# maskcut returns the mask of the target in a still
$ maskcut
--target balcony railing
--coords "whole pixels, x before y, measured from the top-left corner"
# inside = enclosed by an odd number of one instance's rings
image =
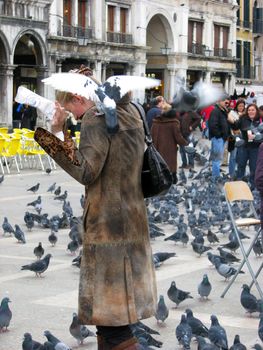
[[[62,30],[63,28],[63,36],[65,37],[78,38],[82,38],[91,39],[93,36],[93,29],[89,27],[88,28],[80,27],[76,27],[68,25],[63,25]]]
[[[199,55],[208,56],[206,57],[211,56],[212,52],[212,50],[211,50],[205,45],[197,43],[191,43],[193,44],[188,47],[188,53]]]
[[[129,34],[117,32],[107,32],[107,42],[119,43],[124,44],[132,44],[132,34]]]
[[[214,56],[223,57],[232,57],[232,50],[230,49],[218,48],[214,48]]]

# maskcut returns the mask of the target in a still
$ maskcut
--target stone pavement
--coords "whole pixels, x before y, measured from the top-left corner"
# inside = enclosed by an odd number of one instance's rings
[[[50,175],[38,170],[23,170],[20,175],[13,174],[5,176],[5,180],[0,186],[0,224],[6,215],[12,225],[17,224],[25,231],[27,244],[17,244],[15,237],[4,237],[0,233],[0,300],[7,295],[11,300],[10,308],[14,314],[8,332],[0,334],[0,350],[20,350],[24,332],[30,332],[35,340],[42,342],[46,340],[43,334],[44,330],[49,330],[55,335],[74,349],[78,348],[75,340],[71,336],[68,329],[72,318],[72,313],[77,310],[77,302],[79,270],[71,265],[73,257],[65,250],[69,240],[68,229],[60,230],[58,234],[58,242],[55,247],[51,247],[48,241],[49,230],[35,226],[30,233],[26,227],[23,219],[25,211],[30,208],[25,205],[36,199],[37,195],[42,195],[43,211],[49,213],[49,217],[56,214],[61,215],[62,211],[62,203],[53,200],[53,195],[46,192],[48,187],[54,182],[62,186],[62,191],[68,190],[68,194],[75,216],[81,215],[80,197],[84,191],[83,187],[61,170],[52,171]],[[183,312],[188,308],[208,326],[210,326],[210,314],[216,314],[221,324],[227,330],[229,344],[232,345],[235,334],[239,334],[243,343],[249,348],[256,342],[261,343],[257,334],[259,320],[257,313],[250,318],[245,315],[245,311],[240,304],[240,295],[242,283],[250,283],[250,277],[245,267],[246,274],[238,277],[234,284],[223,300],[220,295],[227,284],[210,264],[206,256],[198,257],[193,252],[190,243],[185,248],[180,244],[175,244],[170,241],[164,241],[162,236],[152,242],[153,252],[162,251],[176,252],[177,257],[168,260],[156,271],[158,284],[158,294],[163,294],[167,305],[170,309],[169,318],[164,326],[158,326],[154,317],[144,321],[148,325],[159,330],[160,334],[156,339],[163,341],[163,349],[172,350],[180,348],[175,336],[175,329]],[[52,254],[49,270],[44,273],[43,278],[37,278],[31,271],[21,271],[20,266],[34,261],[33,248],[41,241],[46,252]],[[178,288],[192,292],[193,299],[188,299],[179,305],[178,309],[174,309],[174,304],[167,298],[167,290],[174,279]],[[200,301],[197,291],[197,286],[201,279],[206,272],[213,286],[210,299],[206,301]],[[89,338],[80,349],[96,350],[96,338]],[[40,181],[40,188],[37,194],[33,194],[25,190]],[[166,235],[175,232],[176,228],[169,225],[163,225]],[[253,265],[258,266],[263,258],[256,258],[252,252],[251,259]],[[228,238],[219,233],[220,242],[226,242]],[[252,293],[258,296],[257,290],[253,286]],[[195,349],[197,345],[193,344],[191,348]],[[259,279],[262,286],[262,275]],[[250,235],[254,232],[251,228]]]

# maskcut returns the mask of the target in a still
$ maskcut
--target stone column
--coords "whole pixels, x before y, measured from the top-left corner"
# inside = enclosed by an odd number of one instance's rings
[[[44,97],[44,85],[41,80],[48,76],[48,67],[44,66],[40,66],[36,68],[37,72],[37,92],[39,95]],[[46,127],[47,129],[47,122],[45,117],[38,109],[37,113],[38,117],[37,119],[36,126]]]
[[[133,74],[137,76],[144,76],[146,71],[146,64],[147,62],[146,57],[146,53],[137,51],[136,53],[135,51],[135,57],[134,57],[136,64],[134,67],[134,69]],[[141,90],[136,90],[138,91],[134,91],[132,96],[133,100],[142,103],[144,103],[145,99],[145,92]]]
[[[3,65],[1,70],[0,71],[0,96],[1,94],[0,103],[0,125],[4,125],[10,127],[8,128],[12,128],[13,122],[13,101],[15,96],[13,96],[13,72],[16,66],[12,65]]]
[[[204,71],[204,82],[206,83],[210,83],[211,81],[211,72],[210,71],[206,71],[205,73]]]
[[[225,75],[224,79],[225,77],[224,88],[227,94],[228,93],[229,95],[229,75],[227,74],[225,74]]]

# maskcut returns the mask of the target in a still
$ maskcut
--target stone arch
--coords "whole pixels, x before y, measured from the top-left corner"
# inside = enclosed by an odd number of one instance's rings
[[[10,46],[8,42],[6,37],[2,31],[0,31],[0,64],[10,64],[10,59],[11,51]]]
[[[173,33],[171,25],[171,20],[169,14],[162,10],[158,9],[158,11],[154,12],[148,20],[146,28],[146,45],[152,48],[149,52],[160,52],[162,47],[169,47],[174,52],[173,41]]]

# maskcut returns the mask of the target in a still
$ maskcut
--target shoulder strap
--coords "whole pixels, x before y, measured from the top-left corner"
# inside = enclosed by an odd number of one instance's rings
[[[130,103],[137,109],[143,122],[144,129],[145,135],[145,142],[148,146],[149,145],[153,142],[152,139],[146,118],[145,112],[143,108],[139,103],[131,101]]]

